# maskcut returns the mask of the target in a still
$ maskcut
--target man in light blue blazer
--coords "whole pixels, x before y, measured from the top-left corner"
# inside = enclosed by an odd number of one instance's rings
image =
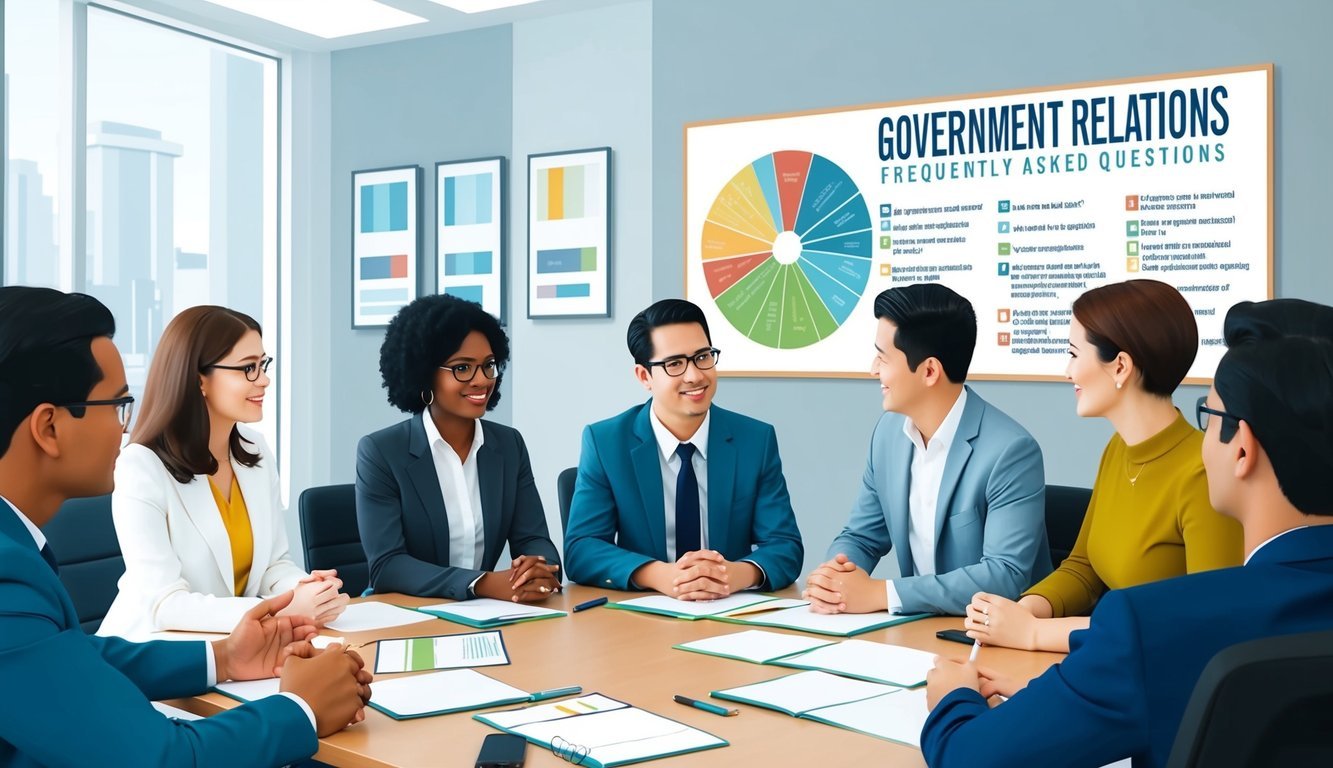
[[[40,530],[66,498],[110,493],[113,467],[132,404],[121,359],[111,340],[115,322],[107,308],[91,297],[40,288],[0,287],[0,675],[7,694],[0,698],[0,766],[278,766],[313,755],[319,736],[331,734],[359,717],[369,694],[369,672],[360,668],[359,657],[336,646],[318,655],[304,639],[315,632],[312,620],[273,616],[291,602],[292,592],[265,601],[248,612],[230,637],[212,643],[160,641],[138,644],[116,638],[90,637],[82,631],[73,605],[57,574],[57,561]],[[149,700],[201,694],[218,680],[270,678],[282,666],[281,693],[196,722],[171,720],[155,710]],[[314,658],[287,657],[294,640],[297,653]]]
[[[1282,300],[1238,305],[1228,314],[1226,336],[1230,349],[1220,363],[1210,393],[1198,403],[1196,415],[1205,432],[1202,449],[1211,505],[1220,513],[1237,519],[1244,529],[1245,564],[1106,593],[1095,608],[1088,629],[1072,633],[1066,659],[1023,687],[974,664],[941,659],[929,675],[927,693],[932,710],[921,735],[922,750],[929,766],[1102,766],[1130,757],[1137,768],[1166,765],[1186,706],[1205,666],[1221,649],[1257,638],[1333,629],[1333,495],[1328,480],[1333,470],[1333,345],[1326,335],[1271,338],[1272,322],[1298,305]],[[1327,765],[1333,739],[1327,734],[1312,743],[1275,743],[1297,754],[1269,754],[1271,765]],[[1287,333],[1312,333],[1318,324],[1298,317]],[[997,693],[1010,698],[992,708],[986,699]],[[969,616],[968,626],[985,618]]]
[[[719,351],[712,347],[705,316],[694,303],[669,298],[654,304],[631,320],[627,339],[638,381],[653,395],[648,402],[585,429],[565,543],[566,574],[575,582],[614,589],[646,589],[682,599],[713,599],[751,588],[780,589],[794,582],[803,560],[803,547],[782,471],[775,433],[770,425],[712,405]]]
[[[829,560],[810,574],[805,594],[817,612],[874,612],[962,614],[976,591],[998,593],[1013,598],[1051,570],[1044,520],[1044,474],[1040,447],[1021,426],[964,385],[975,344],[977,328],[974,310],[968,300],[940,284],[916,284],[884,291],[876,298],[874,309],[878,322],[872,373],[878,377],[885,411],[874,430],[862,483],[848,523],[828,549]],[[901,576],[881,582],[868,576],[881,558],[893,550]]]

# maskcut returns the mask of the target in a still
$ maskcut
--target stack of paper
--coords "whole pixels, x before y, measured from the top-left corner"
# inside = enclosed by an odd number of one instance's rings
[[[521,622],[566,616],[565,612],[544,607],[487,598],[478,598],[466,601],[434,604],[420,607],[418,611],[452,622],[478,628],[488,628]]]

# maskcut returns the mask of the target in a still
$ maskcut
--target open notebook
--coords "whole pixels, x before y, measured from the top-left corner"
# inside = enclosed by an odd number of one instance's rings
[[[723,615],[744,615],[752,613],[806,605],[806,601],[787,598],[780,598],[755,592],[747,592],[713,600],[686,601],[663,595],[653,595],[614,602],[607,605],[607,608],[662,615],[689,620],[717,617]]]
[[[810,671],[789,675],[760,683],[712,692],[712,696],[771,709],[797,717],[831,725],[920,748],[920,734],[928,715],[924,688],[909,690],[893,686],[846,678],[819,671]]]
[[[566,616],[564,611],[537,606],[487,598],[476,598],[470,600],[435,604],[418,607],[416,610],[444,620],[476,628],[489,628],[522,622]]]
[[[549,749],[559,757],[577,765],[607,768],[692,752],[728,746],[728,742],[709,733],[599,694],[589,694],[578,698],[520,709],[473,715],[474,719],[505,732],[521,736],[531,743]]]
[[[927,673],[933,666],[934,654],[906,647],[855,639],[835,641],[757,630],[746,631],[703,639],[672,646],[681,650],[764,664],[830,672],[847,677],[909,688],[924,685]]]

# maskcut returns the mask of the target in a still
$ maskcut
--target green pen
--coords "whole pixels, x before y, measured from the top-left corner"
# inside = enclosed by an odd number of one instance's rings
[[[582,693],[582,686],[575,685],[531,693],[530,701],[543,701],[543,700]]]
[[[674,701],[681,704],[689,706],[717,715],[726,717],[739,715],[739,711],[735,709],[728,709],[709,703],[697,700],[678,694],[673,696]]]

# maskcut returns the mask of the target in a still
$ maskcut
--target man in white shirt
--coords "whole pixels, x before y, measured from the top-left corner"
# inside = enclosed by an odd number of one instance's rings
[[[805,595],[814,610],[822,613],[921,612],[961,615],[976,591],[999,593],[1013,598],[1052,569],[1044,525],[1044,475],[1040,448],[1026,430],[964,385],[978,333],[975,314],[968,300],[940,284],[918,284],[882,291],[873,305],[878,322],[871,373],[878,378],[885,412],[874,430],[861,486],[848,523],[829,548],[829,559],[808,577]],[[895,552],[901,576],[880,581],[868,575],[889,551]]]
[[[326,736],[363,717],[371,681],[358,656],[337,646],[317,654],[306,639],[315,632],[311,619],[274,616],[292,600],[292,592],[266,600],[247,613],[230,637],[210,643],[161,641],[141,644],[83,634],[71,601],[57,575],[58,562],[40,529],[67,498],[108,494],[112,490],[114,461],[133,406],[120,357],[112,340],[115,322],[106,307],[92,297],[40,288],[0,287],[0,675],[11,694],[0,698],[0,765],[200,766],[282,765],[314,754],[318,736]],[[201,694],[218,681],[266,678],[280,673],[282,693],[197,722],[168,719],[153,708],[149,700]]]

